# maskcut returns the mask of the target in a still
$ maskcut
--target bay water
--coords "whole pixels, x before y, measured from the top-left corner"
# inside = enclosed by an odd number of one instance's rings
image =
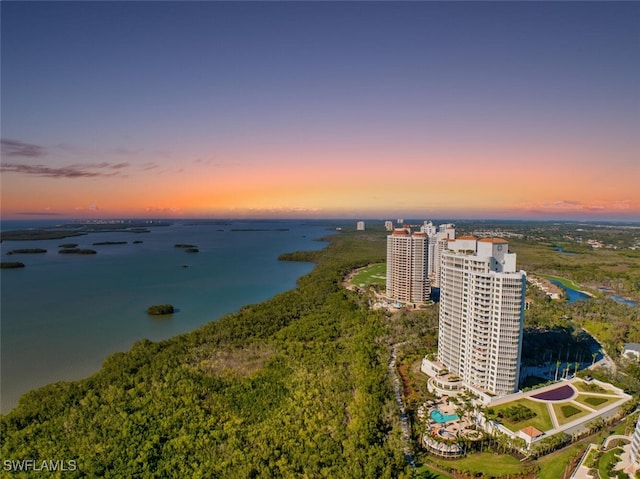
[[[2,261],[22,261],[27,267],[18,269],[2,269],[0,280],[0,412],[5,414],[16,405],[20,395],[31,389],[56,381],[81,379],[98,370],[106,357],[113,352],[128,350],[135,341],[144,338],[157,341],[190,331],[248,304],[260,302],[295,287],[297,278],[311,271],[313,264],[278,261],[278,255],[285,252],[320,249],[326,244],[316,240],[330,233],[328,221],[256,221],[222,222],[176,221],[167,226],[150,227],[148,233],[102,232],[56,240],[6,241],[2,242]],[[146,309],[153,304],[173,304],[178,311],[170,316],[154,317],[147,315]],[[96,255],[59,254],[60,244],[77,243],[78,247],[96,250]],[[3,230],[42,226],[34,222],[14,223],[3,221]],[[47,253],[6,255],[10,251],[25,248],[44,248]],[[174,245],[181,243],[196,245],[200,252],[190,253]],[[127,244],[94,245],[96,242],[123,242]]]

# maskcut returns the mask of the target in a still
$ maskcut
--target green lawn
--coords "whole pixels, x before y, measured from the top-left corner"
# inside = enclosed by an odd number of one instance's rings
[[[585,384],[581,381],[575,381],[570,384],[581,392],[601,393],[612,394],[616,394],[609,390],[606,390],[596,384],[588,383]]]
[[[453,477],[431,468],[425,465],[423,465],[416,468],[417,477],[421,479],[453,479]]]
[[[569,288],[576,290],[583,290],[583,286],[576,282],[570,279],[552,275],[537,273],[535,273],[539,276],[549,280],[554,280]]]
[[[449,461],[437,458],[432,458],[433,462],[442,468],[453,467],[459,471],[468,471],[473,476],[480,473],[484,476],[505,476],[509,474],[515,475],[523,472],[524,468],[520,461],[514,457],[509,455],[501,455],[490,452],[485,452],[481,453],[476,453],[454,461]]]
[[[550,454],[538,459],[536,462],[540,467],[540,471],[538,475],[538,479],[555,479],[562,478],[565,472],[567,465],[572,459],[578,455],[581,455],[585,448],[586,447],[575,444],[561,450]]]
[[[352,283],[357,286],[362,287],[367,287],[373,285],[377,285],[384,286],[386,282],[386,263],[379,263],[377,264],[373,264],[368,266],[354,276]]]
[[[601,409],[608,405],[619,400],[620,396],[610,397],[594,396],[586,394],[579,394],[575,400],[575,401],[585,405],[595,410]]]
[[[552,429],[553,425],[546,403],[535,402],[526,398],[525,398],[492,407],[496,414],[500,411],[515,405],[521,404],[535,412],[536,416],[532,418],[518,422],[512,423],[498,419],[506,427],[512,431],[516,432],[524,427],[533,426],[542,431],[546,431]]]
[[[619,456],[623,451],[621,448],[615,448],[601,455],[598,465],[598,470],[601,478],[610,477],[608,472],[610,465],[618,462]]]
[[[576,405],[567,401],[560,403],[553,403],[552,406],[559,424],[561,426],[591,413],[588,409],[581,408]]]

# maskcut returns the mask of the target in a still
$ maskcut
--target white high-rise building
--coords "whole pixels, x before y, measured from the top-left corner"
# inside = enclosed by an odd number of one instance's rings
[[[480,239],[470,236],[464,236],[447,242],[449,248],[442,253],[441,264],[440,304],[438,343],[438,359],[447,369],[461,377],[466,384],[474,388],[497,395],[504,395],[517,391],[522,342],[526,273],[516,270],[516,254],[508,252],[508,242],[500,238],[488,238]]]
[[[446,247],[447,243],[446,239],[455,239],[455,226],[452,224],[442,224],[436,228],[431,221],[424,221],[421,231],[427,234],[429,239],[428,250],[429,261],[428,266],[428,272],[431,286],[439,286],[440,257],[442,252]]]
[[[417,304],[428,300],[431,292],[427,273],[428,259],[428,238],[426,234],[421,232],[412,233],[409,227],[394,229],[392,234],[387,237],[387,270],[386,293],[387,297],[402,303]]]
[[[389,220],[385,221],[385,227],[386,231],[393,231],[394,227],[393,222]]]
[[[639,418],[633,435],[631,444],[630,453],[630,461],[634,471],[640,469],[640,418]]]
[[[425,220],[423,224],[423,226],[421,226],[420,231],[425,233],[430,237],[435,235],[437,231],[437,227],[435,227],[431,221],[427,220]]]
[[[356,225],[357,232],[358,231],[364,231],[366,227],[365,226],[365,222],[363,221],[358,221]]]

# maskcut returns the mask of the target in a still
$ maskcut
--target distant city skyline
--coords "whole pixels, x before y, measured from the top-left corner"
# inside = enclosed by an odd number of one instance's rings
[[[398,218],[469,218],[640,221],[640,3],[634,2],[3,2],[1,6],[2,113],[1,213],[3,218],[72,217]]]

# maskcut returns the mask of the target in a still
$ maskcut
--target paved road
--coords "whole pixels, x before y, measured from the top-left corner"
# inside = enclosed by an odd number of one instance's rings
[[[413,454],[410,436],[410,427],[404,403],[402,397],[402,390],[400,378],[396,369],[397,347],[403,343],[393,344],[391,359],[389,363],[389,369],[393,379],[393,386],[395,398],[401,412],[400,416],[403,438],[405,443],[404,448],[404,452],[407,462],[412,468],[416,468]]]

